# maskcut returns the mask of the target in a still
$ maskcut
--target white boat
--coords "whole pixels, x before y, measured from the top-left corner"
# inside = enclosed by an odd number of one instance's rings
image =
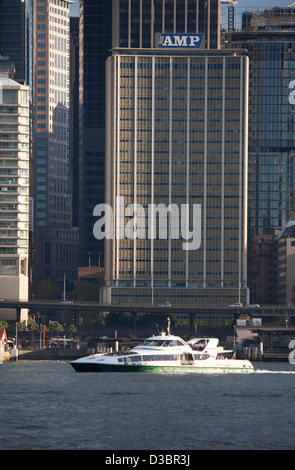
[[[187,342],[178,336],[171,335],[169,330],[167,334],[163,333],[159,335],[150,337],[140,344],[125,352],[119,352],[94,354],[86,357],[75,360],[70,363],[76,372],[166,372],[170,373],[181,372],[192,372],[196,373],[201,372],[254,372],[253,366],[249,360],[236,360],[234,350],[224,350],[222,346],[218,346],[219,340],[216,338],[195,338]]]

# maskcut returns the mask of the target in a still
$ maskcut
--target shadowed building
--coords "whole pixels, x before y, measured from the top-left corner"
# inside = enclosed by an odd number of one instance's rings
[[[44,1],[36,0],[34,7],[34,69],[35,83],[33,97],[33,143],[34,141],[31,180],[31,192],[33,200],[33,279],[35,283],[44,278],[53,278],[62,288],[65,271],[68,280],[76,281],[78,262],[78,232],[72,229],[72,201],[70,187],[69,134],[69,7],[72,2],[65,0],[48,0]]]

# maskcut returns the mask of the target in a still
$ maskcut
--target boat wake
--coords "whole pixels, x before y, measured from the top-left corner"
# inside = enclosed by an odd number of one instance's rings
[[[275,371],[269,370],[254,370],[255,374],[285,374],[289,375],[291,374],[295,374],[295,371],[287,371],[273,370]]]

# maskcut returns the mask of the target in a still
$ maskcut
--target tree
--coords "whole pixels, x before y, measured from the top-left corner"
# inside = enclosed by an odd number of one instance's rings
[[[39,326],[38,325],[34,320],[30,319],[28,322],[27,329],[30,331],[34,331],[39,330]]]
[[[98,314],[92,322],[92,325],[95,327],[104,327],[106,325],[106,321],[104,316],[102,314]]]
[[[148,325],[152,327],[157,328],[161,331],[161,330],[166,331],[168,323],[167,322],[167,317],[169,317],[171,321],[171,327],[177,326],[176,325],[176,317],[174,313],[151,313],[143,314],[138,317],[138,323],[142,325]]]
[[[2,328],[6,329],[8,328],[8,324],[7,321],[3,320],[1,320],[0,322],[0,326],[1,330]]]
[[[15,331],[16,327],[18,331],[23,331],[25,328],[25,322],[21,323],[20,322],[16,322],[14,328]]]
[[[59,291],[58,287],[56,283],[50,279],[43,279],[37,284],[36,289],[35,298],[37,299],[50,300],[56,300],[58,296]]]
[[[50,322],[48,326],[48,329],[51,333],[52,335],[52,337],[54,332],[63,332],[64,330],[63,326],[60,323],[56,322]]]
[[[98,285],[96,285],[90,282],[86,281],[81,281],[77,287],[71,292],[71,297],[73,300],[82,301],[90,301],[99,302],[100,300],[100,294]]]
[[[31,347],[35,346],[34,345],[34,331],[40,330],[38,325],[34,320],[30,319],[29,320],[27,326],[27,328],[30,332],[30,339]]]
[[[73,334],[74,333],[78,332],[77,331],[77,329],[75,325],[71,324],[67,329],[68,332]]]
[[[114,312],[110,312],[106,317],[106,325],[110,326],[125,325],[131,325],[132,323],[132,314],[128,312],[120,313]]]

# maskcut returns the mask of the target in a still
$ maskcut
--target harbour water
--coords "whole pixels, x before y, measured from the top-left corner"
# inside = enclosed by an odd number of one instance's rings
[[[295,366],[288,363],[256,363],[254,374],[187,374],[81,373],[76,373],[66,361],[20,361],[0,364],[0,450],[168,450],[172,451],[215,450],[290,450],[295,448],[294,430],[295,426]]]

